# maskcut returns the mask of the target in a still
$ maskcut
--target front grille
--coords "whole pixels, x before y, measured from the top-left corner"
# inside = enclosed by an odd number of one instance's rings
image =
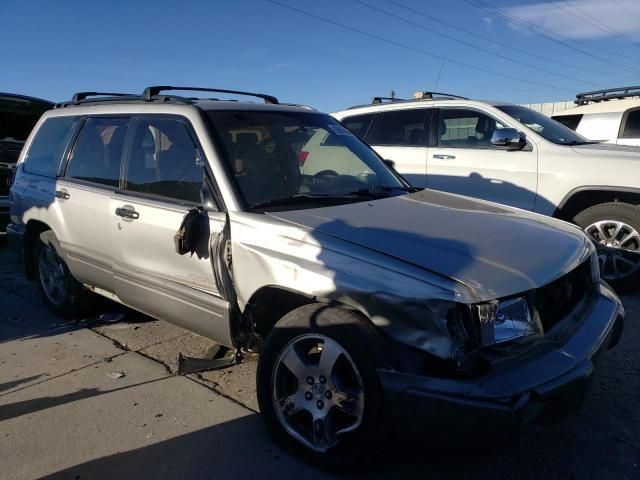
[[[537,289],[529,294],[529,302],[533,309],[539,316],[545,333],[569,314],[586,295],[591,285],[591,259],[588,259],[572,271],[556,280],[543,287]]]

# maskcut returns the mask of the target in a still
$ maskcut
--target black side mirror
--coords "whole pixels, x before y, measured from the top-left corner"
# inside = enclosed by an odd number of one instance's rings
[[[506,150],[522,150],[526,145],[526,140],[524,139],[524,135],[514,128],[498,128],[492,133],[491,144],[495,147]]]
[[[393,170],[395,170],[395,163],[393,160],[387,159],[383,159],[383,163],[388,167]]]

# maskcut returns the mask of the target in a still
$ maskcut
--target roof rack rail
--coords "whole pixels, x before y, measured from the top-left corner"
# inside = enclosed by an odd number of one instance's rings
[[[76,92],[72,98],[71,103],[77,105],[81,103],[81,102],[89,97],[96,96],[115,97],[130,96],[130,94],[121,93],[103,92]]]
[[[576,105],[585,105],[591,102],[596,102],[605,101],[613,99],[620,99],[630,97],[640,96],[640,86],[630,86],[628,87],[624,87],[614,88],[578,93],[574,102]]]
[[[209,88],[173,86],[151,86],[144,89],[142,96],[142,100],[147,101],[152,101],[154,97],[158,95],[163,91],[189,91],[212,92],[234,94],[256,97],[264,100],[268,104],[280,104],[277,98],[273,96],[265,94],[241,91]]]
[[[414,100],[427,100],[432,99],[437,96],[438,97],[467,100],[467,98],[457,95],[446,93],[440,92],[422,91],[414,93]]]
[[[385,102],[391,103],[394,102],[403,102],[408,100],[406,100],[401,98],[393,97],[389,97],[375,96],[374,98],[373,96],[371,103],[372,105],[377,104],[381,104]]]

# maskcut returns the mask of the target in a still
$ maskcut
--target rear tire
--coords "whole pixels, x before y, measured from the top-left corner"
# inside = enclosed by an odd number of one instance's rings
[[[600,261],[601,277],[616,288],[625,290],[633,288],[637,288],[640,277],[640,207],[635,205],[621,202],[611,202],[593,206],[581,212],[574,218],[574,222],[583,228],[596,245]]]
[[[59,243],[51,229],[41,233],[36,242],[34,253],[34,260],[36,279],[42,298],[49,309],[56,314],[68,318],[77,318],[87,312],[91,302],[91,292],[73,277],[63,259],[59,254],[60,250]]]
[[[382,340],[373,327],[354,313],[343,309],[317,304],[310,304],[296,309],[284,316],[274,327],[267,338],[259,360],[257,378],[257,393],[260,410],[268,431],[279,445],[307,462],[325,470],[342,473],[360,471],[377,459],[384,449],[390,433],[390,421],[377,371],[383,364],[382,354],[385,350]],[[292,360],[292,351],[299,362]],[[289,368],[293,364],[299,368]]]

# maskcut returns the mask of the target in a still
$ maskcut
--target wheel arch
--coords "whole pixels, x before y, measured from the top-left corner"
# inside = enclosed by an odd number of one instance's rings
[[[253,293],[242,314],[251,322],[254,332],[263,338],[267,336],[275,324],[286,314],[302,306],[314,303],[321,303],[357,312],[364,320],[373,325],[370,319],[358,308],[349,304],[316,296],[312,296],[298,291],[274,285],[268,285],[260,288]]]
[[[560,203],[554,212],[553,217],[572,222],[575,216],[582,211],[588,208],[599,204],[613,202],[620,202],[629,203],[635,205],[640,205],[640,189],[636,188],[628,187],[590,186],[586,186],[577,188],[568,193]]]
[[[27,222],[25,226],[24,245],[24,263],[25,273],[28,279],[31,280],[35,279],[35,263],[34,254],[36,242],[42,232],[51,230],[50,226],[39,220],[32,219]]]

